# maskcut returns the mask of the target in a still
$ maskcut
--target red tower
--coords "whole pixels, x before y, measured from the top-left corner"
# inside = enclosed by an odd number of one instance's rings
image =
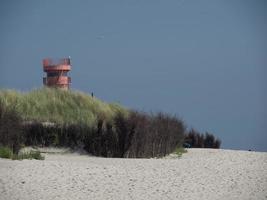
[[[43,59],[43,71],[46,72],[46,77],[43,78],[43,82],[44,86],[60,88],[63,89],[68,90],[70,86],[71,80],[71,79],[67,74],[71,69],[70,58],[57,59],[53,59],[47,58],[48,59]]]

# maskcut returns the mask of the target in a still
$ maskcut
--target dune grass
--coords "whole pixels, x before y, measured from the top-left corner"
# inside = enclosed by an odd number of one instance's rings
[[[21,117],[24,121],[47,122],[51,122],[59,124],[85,124],[90,127],[94,127],[98,119],[101,118],[106,121],[110,122],[114,117],[118,113],[122,113],[123,115],[127,115],[128,111],[123,107],[117,104],[112,104],[106,103],[96,98],[81,92],[75,91],[64,91],[59,89],[47,88],[40,89],[36,89],[26,93],[20,92],[13,90],[0,90],[0,101],[7,109],[11,108],[18,112]]]

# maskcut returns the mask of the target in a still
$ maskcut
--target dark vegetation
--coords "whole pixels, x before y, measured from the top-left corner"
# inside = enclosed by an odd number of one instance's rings
[[[54,146],[61,147],[82,148],[93,155],[107,157],[147,158],[150,157],[161,157],[173,152],[182,147],[184,140],[192,145],[192,147],[198,147],[219,148],[221,142],[215,139],[211,133],[204,136],[192,130],[187,135],[185,132],[185,126],[182,120],[164,113],[152,114],[126,110],[118,105],[112,104],[106,104],[90,97],[84,94],[48,89],[44,89],[25,97],[16,93],[0,92],[0,147],[11,149],[13,155],[18,155],[19,149],[23,146]],[[51,115],[47,114],[43,106],[50,106],[56,104],[54,109],[49,108]],[[62,112],[61,107],[67,110],[66,118],[69,120],[64,121],[64,116],[65,112]],[[48,100],[42,100],[44,105],[39,105],[40,101],[39,96]],[[60,121],[54,118],[53,114],[59,117]],[[27,105],[29,100],[33,106]],[[83,107],[90,110],[82,111]],[[64,98],[70,98],[66,103]],[[79,112],[74,112],[76,106]],[[44,112],[44,116],[37,111]],[[56,100],[61,97],[61,101]],[[202,142],[199,141],[204,137]],[[35,98],[30,98],[31,95]]]
[[[36,122],[32,123],[23,123],[18,120],[16,126],[12,127],[15,122],[5,119],[10,117],[11,113],[2,114],[1,122],[5,123],[5,126],[1,126],[1,145],[9,147],[15,152],[17,152],[22,144],[28,146],[53,146],[77,148],[82,148],[94,155],[108,157],[128,157],[132,158],[155,157],[160,157],[173,152],[176,147],[181,145],[185,128],[182,122],[174,117],[171,117],[165,114],[160,113],[156,115],[148,115],[144,113],[131,112],[128,117],[118,114],[115,118],[113,123],[108,123],[103,120],[98,120],[97,126],[93,128],[85,125],[64,125],[50,124],[48,125]],[[14,113],[12,113],[14,116],[19,117]]]
[[[207,132],[204,134],[197,131],[193,129],[192,129],[187,133],[186,134],[184,140],[184,144],[188,144],[193,148],[220,148],[221,143],[220,139],[216,138],[215,137],[213,134]]]
[[[0,100],[0,146],[6,146],[12,149],[13,152],[17,154],[19,152],[20,146],[23,142],[24,138],[24,135],[22,127],[22,121],[20,117],[16,111],[13,107],[7,108],[4,105]]]

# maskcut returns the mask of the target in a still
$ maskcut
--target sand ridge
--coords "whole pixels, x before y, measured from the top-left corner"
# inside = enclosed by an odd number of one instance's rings
[[[103,158],[93,157],[73,153],[59,154],[45,154],[46,158],[42,161],[38,160],[32,160],[14,161],[0,158],[0,200],[15,199],[25,200],[32,199],[51,199],[55,200],[60,199],[121,199],[125,200],[130,199],[218,199],[238,199],[242,200],[251,199],[267,199],[267,153],[242,151],[205,149],[190,149],[180,158],[173,157],[162,159],[135,159]]]

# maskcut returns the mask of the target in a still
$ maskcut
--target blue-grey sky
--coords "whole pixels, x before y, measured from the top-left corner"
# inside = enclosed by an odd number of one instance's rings
[[[72,56],[72,88],[84,91],[88,93],[92,92],[101,99],[110,102],[119,102],[129,108],[147,111],[162,111],[177,115],[183,119],[189,128],[211,132],[223,140],[222,148],[267,151],[267,90],[267,1],[261,0],[157,0],[91,0],[75,0],[71,1],[63,0],[48,1],[34,0],[17,1],[13,0],[2,0],[0,4],[0,88],[12,88],[25,91],[42,86],[42,59],[46,57],[63,57]]]

